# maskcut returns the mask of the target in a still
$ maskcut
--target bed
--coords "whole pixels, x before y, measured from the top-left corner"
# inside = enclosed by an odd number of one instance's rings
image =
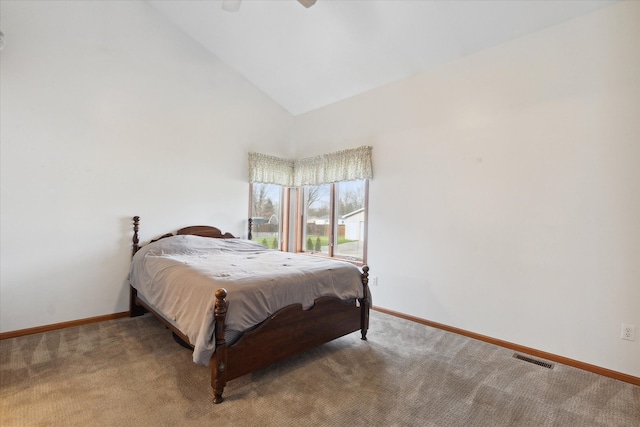
[[[368,285],[368,266],[358,268],[351,263],[265,249],[250,240],[239,239],[212,226],[190,226],[165,234],[143,246],[139,244],[139,216],[133,218],[133,248],[130,275],[130,315],[134,317],[150,312],[168,327],[178,341],[194,350],[194,362],[210,365],[214,404],[221,403],[227,382],[350,333],[360,331],[362,340],[366,340],[369,320],[370,299]]]

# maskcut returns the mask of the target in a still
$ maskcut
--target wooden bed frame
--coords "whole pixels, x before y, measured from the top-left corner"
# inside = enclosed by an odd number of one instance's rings
[[[345,304],[335,297],[322,297],[317,299],[313,308],[303,311],[301,304],[295,304],[282,308],[254,329],[246,333],[235,343],[228,345],[225,340],[225,319],[227,310],[226,289],[215,290],[215,319],[216,349],[210,361],[211,373],[211,385],[213,389],[213,403],[221,403],[223,399],[222,394],[227,381],[255,371],[292,356],[303,352],[350,333],[360,330],[362,340],[366,340],[369,321],[369,311],[370,307],[368,283],[368,268],[365,264],[362,268],[361,277],[364,297],[358,300],[359,304]],[[152,313],[183,341],[193,347],[186,336],[138,297],[136,289],[130,286],[130,317],[138,316],[148,312]],[[207,226],[192,226],[178,230],[175,235],[195,235],[214,238],[235,238],[229,233],[223,234],[218,228]],[[133,257],[140,247],[138,235],[139,219],[136,215],[133,219]],[[174,235],[173,233],[168,233],[153,241]]]

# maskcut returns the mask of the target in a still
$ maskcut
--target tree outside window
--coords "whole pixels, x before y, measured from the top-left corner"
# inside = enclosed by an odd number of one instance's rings
[[[282,186],[273,184],[253,183],[252,186],[251,208],[252,228],[252,240],[270,249],[280,249],[281,245],[281,222],[282,218],[281,214],[282,198]]]

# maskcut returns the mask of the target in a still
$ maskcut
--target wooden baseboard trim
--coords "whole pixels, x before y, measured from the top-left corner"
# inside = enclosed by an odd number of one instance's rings
[[[0,333],[0,340],[8,339],[28,335],[71,327],[84,325],[94,323],[116,319],[129,316],[129,311],[105,315],[77,320],[42,326]]]
[[[375,306],[371,308],[376,311],[428,326],[454,333],[516,351],[544,359],[580,369],[635,385],[640,386],[640,377],[630,375],[561,356],[527,347],[476,333],[435,322],[379,307]]]

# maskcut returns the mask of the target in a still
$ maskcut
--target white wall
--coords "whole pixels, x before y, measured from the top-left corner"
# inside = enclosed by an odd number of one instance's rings
[[[620,340],[621,323],[640,324],[640,3],[628,2],[483,52],[296,118],[293,140],[298,158],[366,144],[373,145],[374,177],[370,185],[369,264],[380,285],[372,289],[375,305],[640,377],[640,337],[634,342]]]
[[[247,151],[254,150],[284,156],[293,118],[248,82],[178,30],[143,1],[82,2],[74,1],[1,1],[0,26],[7,44],[0,54],[1,229],[0,331],[10,331],[128,310],[127,277],[129,264],[132,215],[142,216],[141,236],[143,240],[188,224],[212,224],[240,236],[245,235],[248,206]]]
[[[246,152],[252,150],[293,158],[368,144],[374,147],[374,179],[371,183],[369,263],[380,284],[373,291],[376,305],[630,374],[640,376],[640,343],[619,340],[621,322],[640,325],[640,77],[640,3],[627,2],[294,119],[225,65],[173,27],[144,2],[37,2],[1,1],[0,26],[7,39],[0,58],[0,332],[126,311],[131,215],[142,216],[142,240],[186,224],[214,224],[237,235],[244,235],[247,210]],[[294,126],[294,146],[288,145],[290,126]]]

